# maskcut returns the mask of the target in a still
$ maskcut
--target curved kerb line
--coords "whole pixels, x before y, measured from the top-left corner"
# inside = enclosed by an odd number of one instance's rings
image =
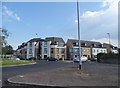
[[[54,85],[44,84],[32,83],[19,82],[17,82],[10,80],[13,78],[9,78],[7,81],[11,83],[17,84],[30,85],[43,86],[51,86],[56,87],[60,85]],[[62,87],[62,86],[61,85],[61,87]]]

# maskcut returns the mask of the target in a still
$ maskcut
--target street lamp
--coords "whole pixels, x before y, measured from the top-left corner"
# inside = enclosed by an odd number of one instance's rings
[[[2,55],[2,47],[3,43],[1,42],[3,42],[2,39],[2,28],[0,28],[0,59]]]
[[[109,39],[109,43],[110,51],[111,53],[111,48],[110,45],[111,47],[110,42],[110,33],[107,33]]]
[[[77,1],[77,14],[78,26],[78,40],[79,48],[78,52],[79,56],[79,70],[83,69],[82,68],[81,55],[81,51],[80,46],[81,48],[80,35],[80,26],[79,13],[79,5],[78,0]]]

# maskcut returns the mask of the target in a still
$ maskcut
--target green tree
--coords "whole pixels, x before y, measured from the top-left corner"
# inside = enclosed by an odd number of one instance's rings
[[[9,34],[7,30],[3,28],[0,28],[0,45],[4,46],[8,44],[7,43],[6,38],[8,38]]]
[[[13,47],[11,45],[7,45],[4,47],[2,47],[2,52],[4,55],[9,54],[13,54]]]
[[[7,44],[6,38],[8,38],[9,34],[7,30],[3,28],[0,27],[0,58],[4,50],[5,53],[6,51],[5,47]]]

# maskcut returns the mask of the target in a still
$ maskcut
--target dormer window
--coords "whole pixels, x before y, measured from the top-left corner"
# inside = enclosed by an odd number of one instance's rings
[[[74,42],[73,45],[74,46],[78,46],[79,45],[78,42]]]
[[[96,47],[96,44],[94,44],[94,47]]]
[[[92,45],[93,48],[94,46],[94,44],[90,44]]]
[[[76,45],[78,45],[78,42],[76,42]]]
[[[102,46],[103,48],[103,43]]]
[[[101,44],[99,44],[99,47],[102,48],[104,46]]]
[[[91,43],[92,47],[96,47],[96,44],[92,44]]]
[[[73,46],[76,46],[76,43],[74,41]]]
[[[87,46],[87,44],[86,43],[82,43],[82,46]]]

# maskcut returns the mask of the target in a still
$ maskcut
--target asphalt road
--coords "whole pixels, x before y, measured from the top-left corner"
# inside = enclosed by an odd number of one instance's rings
[[[8,83],[7,79],[14,76],[19,75],[30,73],[35,72],[41,71],[45,71],[58,68],[66,66],[70,66],[72,64],[70,62],[66,62],[58,61],[54,62],[56,61],[48,61],[50,62],[44,61],[37,61],[37,63],[32,65],[17,66],[9,67],[2,67],[2,84],[3,88],[8,88],[12,86],[20,86],[22,85]],[[21,88],[23,88],[22,86]],[[30,88],[29,86],[28,88]],[[31,88],[33,88],[32,86]],[[34,88],[36,88],[35,86]]]

